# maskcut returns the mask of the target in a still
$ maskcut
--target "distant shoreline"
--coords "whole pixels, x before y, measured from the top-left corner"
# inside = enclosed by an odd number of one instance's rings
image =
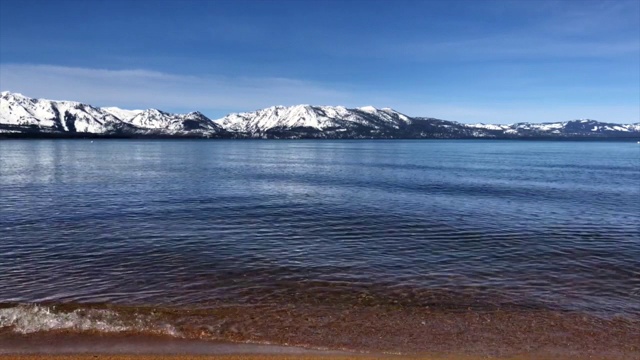
[[[346,141],[352,140],[356,141],[377,140],[383,141],[408,140],[456,140],[501,141],[541,141],[564,142],[583,142],[587,141],[604,142],[633,142],[640,141],[640,137],[636,136],[622,137],[605,137],[587,136],[565,137],[550,137],[546,136],[540,137],[501,137],[497,138],[479,137],[435,138],[414,138],[408,137],[386,138],[382,137],[378,138],[332,138],[310,137],[288,138],[279,138],[271,137],[265,138],[236,136],[238,137],[207,137],[188,135],[130,135],[71,133],[62,134],[40,133],[27,134],[25,133],[0,133],[0,140],[93,140],[97,139],[106,140],[112,139],[123,140],[254,140],[258,141],[265,140],[293,140]]]
[[[230,114],[220,119],[213,120],[196,111],[185,114],[168,113],[157,109],[137,110],[127,110],[116,108],[102,108],[71,101],[58,101],[30,98],[18,93],[3,92],[0,98],[3,104],[0,116],[0,138],[43,138],[168,138],[279,139],[525,139],[529,140],[548,139],[640,139],[640,123],[619,123],[603,122],[591,119],[580,119],[558,122],[543,122],[539,123],[519,122],[508,124],[463,123],[429,117],[408,116],[390,108],[363,107],[350,109],[340,106],[314,106],[310,105],[276,106],[246,113]]]

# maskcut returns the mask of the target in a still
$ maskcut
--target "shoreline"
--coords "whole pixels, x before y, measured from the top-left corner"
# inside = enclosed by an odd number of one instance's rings
[[[239,343],[204,340],[171,338],[162,336],[114,334],[108,335],[63,333],[49,334],[5,334],[0,334],[0,360],[120,360],[186,360],[190,359],[213,360],[242,360],[298,359],[307,360],[336,359],[343,360],[354,359],[413,359],[436,360],[476,360],[485,359],[508,360],[575,360],[581,359],[602,360],[629,360],[638,359],[640,351],[577,351],[566,348],[535,348],[525,352],[505,354],[498,353],[490,354],[486,352],[482,354],[468,353],[454,349],[445,352],[396,354],[374,351],[360,351],[324,350],[282,345]]]
[[[68,134],[48,133],[20,133],[0,132],[0,140],[204,140],[227,141],[305,141],[382,141],[432,140],[440,141],[455,140],[465,141],[469,140],[490,141],[514,141],[533,142],[537,141],[550,142],[628,142],[633,143],[638,140],[639,136],[622,136],[610,137],[588,136],[569,136],[565,137],[543,136],[501,137],[387,137],[293,137],[271,137],[223,136],[212,137],[188,135],[129,135],[107,134],[73,133]]]
[[[534,310],[471,310],[463,311],[430,309],[422,307],[374,305],[346,309],[342,306],[304,306],[272,309],[268,307],[229,307],[205,310],[145,309],[64,306],[52,312],[49,308],[7,308],[5,319],[23,319],[0,331],[0,355],[108,355],[112,356],[149,355],[165,356],[179,354],[215,356],[225,355],[338,357],[342,356],[412,358],[443,359],[621,359],[640,359],[640,319],[603,319],[580,313]]]
[[[511,357],[489,357],[458,355],[413,355],[409,356],[395,355],[374,355],[368,354],[346,355],[332,355],[316,354],[312,355],[270,354],[246,354],[242,353],[232,354],[210,354],[206,355],[198,354],[123,354],[86,353],[82,354],[36,354],[0,355],[0,360],[108,360],[214,360],[271,360],[275,359],[290,360],[322,360],[326,359],[347,360],[371,360],[376,359],[385,360],[389,359],[408,360],[484,360],[488,359],[501,360],[580,360],[584,359],[597,360],[630,360],[637,359],[637,357],[621,357],[605,355],[590,355],[586,356],[578,355],[559,355],[548,354],[518,355]]]
[[[18,334],[0,334],[0,358],[8,356],[76,355],[99,354],[114,356],[146,355],[171,356],[186,354],[197,356],[216,356],[242,354],[268,355],[272,354],[283,355],[348,355],[352,352],[332,350],[320,350],[302,347],[271,344],[249,343],[209,340],[178,338],[160,335],[120,334],[109,334],[59,332],[53,333]]]

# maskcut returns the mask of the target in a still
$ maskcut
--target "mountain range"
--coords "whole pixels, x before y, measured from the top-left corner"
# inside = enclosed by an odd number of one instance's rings
[[[211,120],[201,113],[174,114],[155,109],[139,110],[126,110],[115,107],[96,107],[78,102],[29,98],[21,94],[5,91],[0,94],[0,138],[29,137],[180,137],[213,138],[325,138],[333,139],[389,138],[494,138],[498,139],[541,138],[587,138],[608,139],[640,138],[640,123],[628,124],[606,123],[588,119],[574,120],[564,122],[496,124],[468,124],[425,117],[411,117],[389,108],[378,109],[371,106],[348,108],[340,106],[322,106],[300,105],[287,107],[275,106],[251,112],[229,114],[221,119]]]

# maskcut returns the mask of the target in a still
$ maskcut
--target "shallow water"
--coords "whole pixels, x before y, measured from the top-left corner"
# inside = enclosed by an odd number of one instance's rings
[[[532,340],[526,335],[557,328],[549,324],[565,324],[562,334],[613,333],[635,339],[640,312],[640,146],[627,142],[440,141],[218,141],[55,140],[57,141],[0,141],[0,307],[0,328],[6,331],[85,329],[77,323],[104,324],[98,331],[143,330],[183,336],[341,347],[376,347],[385,350],[439,350],[420,328],[428,323],[433,334],[454,334],[456,328],[473,329],[473,323],[484,316],[495,323],[474,330],[498,340],[521,333],[520,349]],[[99,321],[91,317],[106,308],[114,313]],[[527,326],[504,333],[515,320]],[[372,340],[384,333],[388,343]]]

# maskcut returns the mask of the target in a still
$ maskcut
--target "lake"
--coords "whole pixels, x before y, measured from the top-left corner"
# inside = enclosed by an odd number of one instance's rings
[[[470,352],[500,351],[515,352],[535,346],[564,347],[577,351],[617,349],[633,352],[640,335],[640,148],[635,142],[572,142],[461,140],[275,140],[18,140],[0,142],[0,334],[57,331],[137,332],[201,339],[299,345],[308,347],[409,352],[448,351],[463,339]]]

